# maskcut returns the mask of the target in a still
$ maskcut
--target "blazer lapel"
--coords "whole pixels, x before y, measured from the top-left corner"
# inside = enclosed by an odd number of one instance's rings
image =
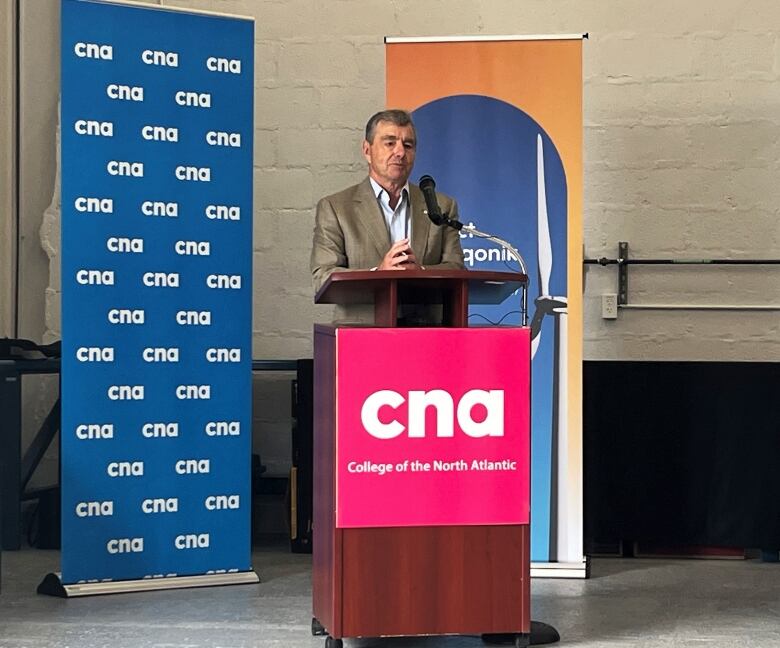
[[[425,212],[426,208],[423,195],[417,186],[410,184],[411,228],[411,245],[418,263],[424,266],[424,260],[427,249],[428,237],[431,224],[429,218]]]
[[[361,184],[355,194],[356,211],[360,225],[365,229],[379,254],[380,258],[384,257],[390,246],[390,239],[386,224],[368,178],[366,178]]]

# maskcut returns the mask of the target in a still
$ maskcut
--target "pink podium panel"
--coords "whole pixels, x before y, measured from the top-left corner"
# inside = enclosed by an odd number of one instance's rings
[[[530,425],[530,333],[528,328],[429,328],[425,329],[371,328],[337,329],[336,526],[342,528],[459,525],[516,525],[529,523]]]

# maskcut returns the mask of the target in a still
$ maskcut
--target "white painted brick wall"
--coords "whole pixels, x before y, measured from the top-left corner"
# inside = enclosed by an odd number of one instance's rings
[[[255,348],[262,355],[278,355],[282,347],[301,355],[310,351],[307,329],[312,312],[324,320],[331,312],[308,304],[305,239],[315,199],[361,178],[364,168],[359,153],[360,129],[367,116],[383,104],[384,62],[382,36],[511,33],[566,33],[589,31],[592,38],[584,44],[585,203],[584,216],[586,256],[615,256],[618,240],[628,240],[633,256],[685,258],[714,257],[780,257],[780,110],[780,3],[769,0],[720,0],[702,5],[676,2],[503,0],[461,1],[427,0],[296,2],[202,2],[196,6],[251,14],[257,16],[258,84],[258,145],[276,149],[256,152],[257,212],[263,222],[272,221],[271,245],[256,245],[256,263],[265,281],[255,295]],[[635,359],[780,360],[779,312],[621,311],[618,321],[600,320],[600,294],[615,291],[616,269],[589,268],[585,277],[585,358]],[[630,302],[780,304],[780,268],[692,267],[631,267]],[[282,304],[283,309],[263,315],[265,305]],[[262,294],[274,285],[274,295]]]
[[[719,0],[701,5],[660,2],[461,0],[200,1],[181,0],[164,3],[256,16],[255,260],[254,355],[268,357],[309,355],[311,321],[329,319],[331,309],[312,306],[307,264],[314,205],[319,197],[358,181],[365,171],[359,148],[364,120],[384,103],[384,36],[510,33],[592,33],[584,45],[585,247],[587,256],[615,256],[618,240],[629,241],[633,256],[696,257],[780,257],[780,163],[780,2]],[[616,290],[616,269],[588,268],[585,297],[585,358],[780,360],[779,312],[621,312],[618,321],[600,320],[600,294]],[[636,302],[693,303],[780,303],[780,268],[631,267],[629,300]]]

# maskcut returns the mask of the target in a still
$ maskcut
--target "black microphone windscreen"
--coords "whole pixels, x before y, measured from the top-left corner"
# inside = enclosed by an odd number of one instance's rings
[[[445,220],[442,214],[436,197],[435,186],[435,182],[431,176],[427,175],[423,175],[419,180],[418,185],[423,193],[426,204],[428,215],[432,222],[437,225],[441,225]]]
[[[424,175],[419,179],[419,183],[420,188],[424,191],[430,187],[430,188],[435,190],[435,182],[433,178],[429,175]]]

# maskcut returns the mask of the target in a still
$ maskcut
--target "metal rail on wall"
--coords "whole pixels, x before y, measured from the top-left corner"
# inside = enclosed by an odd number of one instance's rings
[[[747,311],[780,311],[780,304],[670,304],[652,303],[630,304],[628,292],[628,268],[632,265],[651,265],[686,266],[695,265],[718,266],[775,266],[780,265],[780,259],[714,259],[698,258],[694,259],[652,258],[632,259],[629,255],[629,243],[621,240],[618,244],[618,258],[601,257],[597,258],[585,258],[582,262],[586,265],[598,265],[603,266],[618,265],[617,307],[623,309],[666,310],[689,310],[728,311],[732,310]]]

